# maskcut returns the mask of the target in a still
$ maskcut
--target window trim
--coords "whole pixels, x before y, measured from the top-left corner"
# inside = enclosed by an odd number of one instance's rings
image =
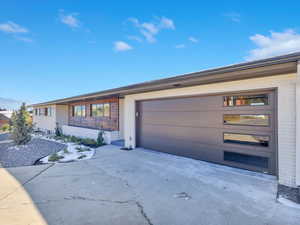
[[[90,104],[90,117],[95,118],[110,118],[111,116],[111,106],[110,102],[105,102],[103,103],[98,103]],[[93,105],[101,105],[103,110],[102,116],[101,114],[100,116],[93,115]],[[108,105],[109,107],[109,115],[105,116],[105,105]]]
[[[244,167],[252,168],[256,168],[269,173],[270,171],[271,163],[270,165],[270,161],[271,159],[269,157],[261,155],[254,155],[245,153],[230,151],[232,150],[227,150],[223,151],[223,161],[234,164],[243,166]],[[248,157],[257,157],[263,159],[261,160],[266,160],[266,162],[265,166],[259,166],[251,163],[243,162],[235,160],[226,159],[226,154],[232,154]]]
[[[235,145],[253,147],[260,147],[264,149],[269,149],[271,145],[271,136],[269,135],[263,135],[257,134],[245,133],[229,132],[225,132],[227,131],[223,132],[223,144],[228,144],[232,145],[231,144]],[[225,138],[224,140],[225,134],[230,134],[243,135],[260,136],[264,137],[268,137],[268,146],[266,146],[255,144],[255,142],[253,142],[254,144],[241,143],[229,142],[225,142]]]
[[[86,111],[86,105],[84,104],[79,104],[77,105],[73,105],[72,108],[72,117],[83,118],[87,116]],[[76,106],[81,108],[81,113],[80,113],[81,115],[76,115],[75,112],[75,108]],[[81,114],[83,114],[84,111],[84,115]]]
[[[252,126],[257,127],[271,127],[271,114],[236,114],[224,113],[223,116],[223,125],[236,126],[250,126],[254,127]],[[225,115],[239,115],[239,116],[243,115],[247,116],[247,115],[251,116],[256,115],[261,115],[268,116],[268,125],[260,125],[244,124],[239,124],[225,123]]]
[[[222,95],[222,105],[224,108],[235,107],[258,107],[269,106],[270,104],[270,93],[261,93],[257,94],[253,93],[254,94],[248,93],[244,94],[242,93],[240,94],[226,94]],[[225,106],[224,103],[225,99],[224,99],[225,97],[242,96],[254,96],[257,95],[263,95],[267,96],[267,103],[263,105],[232,105],[234,106],[229,105]]]

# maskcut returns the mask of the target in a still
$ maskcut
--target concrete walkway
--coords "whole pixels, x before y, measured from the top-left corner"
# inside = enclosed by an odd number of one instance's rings
[[[128,225],[220,225],[224,224],[233,225],[267,225],[300,225],[300,210],[288,207],[276,202],[276,181],[274,177],[216,165],[203,162],[140,149],[129,151],[122,151],[116,146],[109,146],[98,148],[96,155],[93,159],[72,163],[41,166],[1,169],[0,198],[0,224],[40,224],[47,223],[53,225],[100,225],[104,224],[111,225],[117,224]],[[16,178],[20,185],[9,184],[10,180]],[[2,182],[2,176],[7,177],[8,185]]]

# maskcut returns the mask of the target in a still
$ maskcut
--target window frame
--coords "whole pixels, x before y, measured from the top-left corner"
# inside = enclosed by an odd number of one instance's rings
[[[269,135],[262,135],[258,134],[244,133],[228,132],[224,131],[226,132],[223,132],[223,144],[230,144],[242,146],[255,147],[260,147],[264,149],[269,149],[271,145],[271,136]],[[255,143],[257,142],[247,142],[249,143],[245,142],[244,143],[230,142],[225,142],[225,134],[229,134],[242,135],[247,135],[254,136],[267,137],[268,139],[268,144],[267,146],[256,144]],[[254,144],[251,144],[252,143]]]
[[[95,104],[90,104],[90,117],[96,118],[103,117],[104,115],[104,111],[103,104],[101,103],[93,103]],[[95,109],[96,111],[100,109],[101,107],[102,109],[103,110],[98,112],[100,112],[98,116],[97,114],[98,114],[97,112],[95,116],[94,113],[94,111],[93,106],[95,106]]]
[[[231,114],[227,113],[229,114],[224,113],[223,116],[223,125],[238,126],[248,126],[265,127],[270,127],[271,125],[271,114],[240,114],[234,113],[236,114]],[[237,124],[229,123],[225,123],[225,117],[226,115],[241,116],[248,116],[263,115],[268,117],[268,125],[263,125],[247,124]]]
[[[81,104],[79,105],[73,105],[72,108],[72,116],[74,117],[78,117],[83,118],[81,117],[86,117],[86,106],[85,104]],[[76,112],[76,107],[80,107],[80,115],[77,115]]]
[[[90,116],[94,118],[104,117],[106,118],[110,118],[111,114],[111,106],[110,102],[105,102],[107,103],[98,103],[90,104]],[[95,108],[97,109],[95,110],[102,108],[102,113],[99,115],[94,115],[93,110],[93,106],[100,106]],[[105,105],[108,105],[108,114],[105,113]]]
[[[224,108],[233,107],[259,107],[266,106],[270,105],[270,94],[268,93],[252,94],[248,93],[250,94],[244,94],[240,93],[242,94],[233,94],[229,95],[231,94],[226,95],[226,94],[222,96],[222,105]],[[267,101],[266,104],[260,105],[224,105],[225,99],[227,97],[233,97],[237,96],[235,97],[244,96],[257,96],[259,95],[265,95],[267,97]]]

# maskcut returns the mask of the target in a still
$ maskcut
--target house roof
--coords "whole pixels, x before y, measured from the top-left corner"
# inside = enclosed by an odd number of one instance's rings
[[[185,74],[162,79],[145,82],[101,91],[70,97],[30,105],[29,107],[48,105],[53,104],[65,104],[81,100],[85,100],[105,97],[118,96],[122,97],[125,95],[138,93],[158,90],[176,88],[204,84],[236,80],[246,79],[258,77],[277,75],[287,73],[293,73],[297,72],[297,61],[300,60],[300,51],[295,53],[259,60],[230,65],[229,66],[221,67]]]
[[[10,119],[6,116],[4,114],[0,113],[0,120],[4,120],[9,121]]]

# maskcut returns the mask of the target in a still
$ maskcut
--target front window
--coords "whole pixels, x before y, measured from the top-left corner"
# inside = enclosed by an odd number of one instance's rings
[[[268,94],[259,94],[257,95],[244,95],[228,96],[224,96],[223,99],[223,104],[225,107],[232,106],[259,106],[268,105]]]
[[[85,117],[86,115],[86,110],[85,105],[75,105],[77,106],[73,106],[73,116],[76,117]]]
[[[91,104],[91,116],[94,117],[102,117],[104,114],[103,104]]]
[[[104,103],[106,104],[91,104],[91,116],[94,117],[110,117],[110,104],[108,103]]]

